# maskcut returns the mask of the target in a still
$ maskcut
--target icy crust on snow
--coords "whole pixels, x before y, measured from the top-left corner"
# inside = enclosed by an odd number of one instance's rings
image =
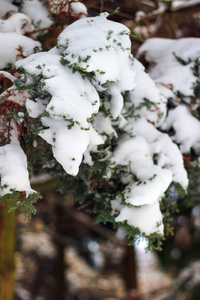
[[[39,48],[41,47],[40,43],[20,34],[12,32],[0,32],[0,69],[4,68],[9,64],[15,63],[17,59],[21,59],[20,52],[18,49],[21,47],[23,56],[28,56],[33,53],[35,48]]]
[[[26,156],[21,147],[17,137],[17,131],[13,122],[12,126],[13,130],[12,131],[10,144],[0,147],[0,196],[4,196],[6,194],[11,193],[16,190],[19,191],[26,191],[27,196],[35,191],[31,189],[29,179],[29,174],[27,170],[27,160]]]
[[[150,62],[154,62],[150,70],[150,75],[154,80],[161,94],[174,103],[175,107],[174,109],[170,110],[165,121],[161,127],[164,130],[174,129],[175,133],[171,139],[179,145],[182,153],[187,153],[193,148],[198,155],[200,152],[200,134],[199,132],[200,124],[199,120],[192,116],[189,106],[193,109],[196,105],[191,103],[196,99],[194,92],[194,85],[200,81],[194,71],[195,61],[200,55],[200,38],[184,38],[177,40],[153,38],[146,41],[139,49],[139,55],[145,52],[146,59]],[[181,106],[179,103],[182,101]]]

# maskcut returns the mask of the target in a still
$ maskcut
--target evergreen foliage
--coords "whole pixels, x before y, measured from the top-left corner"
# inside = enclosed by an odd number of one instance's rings
[[[18,61],[9,71],[6,67],[3,74],[8,77],[12,74],[12,87],[1,87],[0,103],[1,111],[1,146],[0,153],[1,203],[8,201],[10,205],[10,210],[17,209],[25,211],[25,215],[29,216],[36,211],[33,204],[42,197],[30,187],[29,177],[48,173],[55,180],[58,192],[64,195],[73,195],[74,203],[78,203],[81,208],[96,215],[96,222],[105,223],[113,223],[115,227],[122,227],[132,244],[140,237],[146,237],[149,241],[148,249],[161,249],[163,237],[163,221],[166,234],[172,233],[171,222],[171,215],[177,212],[177,205],[186,191],[188,181],[181,153],[168,134],[172,124],[167,124],[170,112],[167,116],[168,103],[175,102],[174,95],[184,101],[186,96],[182,90],[168,90],[168,95],[158,88],[139,62],[131,54],[130,32],[126,26],[107,20],[108,14],[104,13],[97,17],[80,19],[67,27],[58,37],[56,46],[45,52],[35,53],[35,43],[31,55]],[[193,59],[183,57],[170,49],[170,53],[174,60],[183,67],[189,67],[196,80],[193,85],[193,91],[191,109],[195,117],[200,117],[195,108],[199,98],[199,57]],[[183,146],[177,137],[176,144]]]

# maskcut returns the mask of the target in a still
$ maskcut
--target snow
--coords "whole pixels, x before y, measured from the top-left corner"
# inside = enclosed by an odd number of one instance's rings
[[[23,106],[27,98],[31,98],[31,96],[27,89],[23,89],[18,91],[16,86],[14,83],[13,85],[2,93],[0,99],[1,101],[2,99],[4,100],[16,103],[20,105],[21,106]]]
[[[121,195],[117,196],[115,200],[111,202],[113,210],[119,210],[120,212],[116,219],[117,222],[123,221],[127,220],[128,224],[140,228],[141,231],[148,235],[153,232],[162,232],[162,228],[157,228],[156,226],[157,222],[161,222],[162,220],[161,212],[155,211],[159,209],[159,202],[167,188],[172,181],[172,173],[170,170],[164,169],[158,166],[154,165],[149,145],[142,136],[137,136],[132,139],[125,137],[120,142],[113,155],[113,159],[117,165],[124,165],[129,166],[131,173],[135,175],[138,179],[134,182],[129,175],[129,177],[121,178],[122,182],[126,185],[130,180],[130,182],[123,191],[123,195],[125,202],[131,206],[125,206],[120,204],[121,200]],[[153,209],[155,217],[151,216],[146,219],[146,215],[150,214]],[[153,207],[157,209],[154,211]],[[144,219],[142,216],[144,212]],[[135,217],[136,214],[139,218]],[[140,208],[136,207],[140,205]]]
[[[43,90],[49,93],[52,97],[46,109],[52,117],[59,117],[63,118],[63,116],[72,118],[76,121],[81,123],[83,126],[87,126],[87,118],[91,117],[91,115],[98,112],[99,104],[99,96],[96,90],[88,79],[83,80],[81,76],[78,72],[74,73],[69,69],[63,66],[60,62],[60,55],[56,54],[56,52],[50,51],[48,52],[38,53],[21,61],[16,63],[16,67],[22,67],[30,74],[38,75],[42,75],[41,83],[43,84]]]
[[[52,148],[54,156],[56,159],[63,167],[66,172],[71,175],[78,175],[79,167],[82,161],[83,155],[89,145],[89,144],[96,145],[101,144],[103,141],[101,137],[97,134],[95,130],[91,127],[87,130],[83,130],[77,124],[72,127],[74,128],[68,129],[66,127],[66,122],[62,120],[53,120],[50,118],[42,118],[43,124],[49,128],[42,131],[39,135],[49,143],[53,146]]]
[[[20,103],[23,101],[30,118],[40,118],[44,128],[38,133],[44,140],[51,145],[54,157],[62,166],[67,173],[74,176],[78,174],[81,163],[94,164],[90,152],[94,151],[99,152],[97,145],[102,145],[107,158],[111,159],[113,169],[115,165],[115,172],[123,168],[124,172],[118,173],[125,188],[117,193],[111,204],[113,211],[117,210],[119,214],[116,218],[116,222],[126,221],[129,225],[137,227],[144,233],[148,235],[154,232],[163,233],[162,215],[160,209],[160,202],[169,185],[174,181],[182,185],[186,189],[188,181],[181,153],[178,148],[166,134],[155,127],[162,126],[166,128],[176,123],[171,124],[171,112],[166,119],[167,107],[167,99],[159,88],[156,84],[145,71],[143,66],[132,56],[130,51],[131,45],[128,28],[121,24],[107,20],[108,14],[104,13],[97,17],[80,19],[67,27],[59,36],[57,46],[49,51],[30,55],[34,51],[31,47],[27,58],[16,62],[16,68],[23,68],[25,73],[23,77],[25,86],[34,84],[39,95],[35,96],[24,93]],[[174,46],[179,56],[181,47],[170,40],[160,42],[147,42],[140,52],[146,51],[149,59],[156,60],[158,55],[157,65],[162,64],[155,71],[154,67],[150,74],[155,80],[165,84],[171,83],[173,88],[172,93],[180,86],[187,96],[190,96],[188,85],[183,88],[167,64],[165,60],[166,54],[175,69],[180,67],[180,63],[166,51],[166,47]],[[25,154],[19,151],[15,161],[20,163],[21,179],[19,183],[14,165],[11,173],[4,162],[2,182],[10,185],[21,191],[23,184],[22,177],[28,174],[23,173],[26,166]],[[188,84],[193,76],[190,63],[180,70],[182,80],[184,75]],[[16,59],[16,49],[12,47],[12,53],[2,58],[2,69],[8,61],[13,63]],[[2,161],[8,154],[8,160],[10,164],[9,152],[13,142],[3,147]],[[24,37],[15,33],[0,33],[12,37],[13,43]],[[195,56],[194,52],[189,47],[185,47],[184,58]],[[32,47],[35,42],[27,38],[24,47],[21,39],[20,44],[28,54],[26,47],[30,41]],[[108,147],[107,143],[111,137],[115,137],[115,147]],[[149,49],[154,49],[155,45],[159,46],[155,53],[149,53]],[[190,144],[198,148],[198,138]],[[24,190],[31,192],[26,180]],[[112,176],[110,168],[106,177],[108,180]],[[174,129],[178,135],[179,123]],[[4,46],[2,53],[5,53],[8,47]],[[195,131],[197,136],[198,127],[195,123]],[[199,45],[197,40],[192,40],[195,45]],[[184,112],[189,121],[189,112]],[[15,141],[18,148],[20,148],[19,142]],[[168,82],[169,77],[173,82]]]
[[[27,169],[27,160],[26,156],[21,147],[17,137],[17,130],[14,123],[12,125],[13,128],[11,136],[11,140],[10,144],[0,147],[0,176],[1,180],[0,181],[1,185],[0,192],[0,196],[4,196],[5,194],[12,193],[12,190],[22,191],[26,191],[26,196],[36,191],[30,188],[29,175]]]
[[[109,117],[105,117],[102,113],[99,112],[97,116],[94,117],[94,126],[95,130],[102,135],[106,135],[110,136],[113,135],[117,137],[117,134],[112,125],[112,122],[110,118]]]
[[[0,19],[0,32],[15,32],[21,34],[23,34],[32,30],[33,30],[33,27],[30,20],[25,14],[21,13],[16,13],[12,15],[7,19],[6,20]]]
[[[22,49],[22,53],[24,56],[28,56],[34,52],[34,48],[36,47],[40,48],[40,43],[20,34],[12,32],[10,32],[4,33],[0,32],[0,69],[6,68],[7,64],[12,64],[16,62],[16,60],[21,58],[23,57],[17,57],[20,56],[20,52],[16,49],[20,46]]]
[[[29,116],[33,118],[37,118],[39,115],[45,111],[46,105],[45,105],[46,103],[39,98],[34,99],[37,101],[33,101],[32,99],[26,98],[25,101],[25,105],[28,112]]]
[[[14,1],[10,0],[0,0],[0,18],[2,18],[7,13],[11,11],[13,12],[17,12],[18,11],[17,7],[13,4],[11,3]]]
[[[122,208],[119,215],[116,219],[117,222],[121,222],[127,219],[127,223],[131,226],[133,226],[139,228],[141,232],[145,232],[146,236],[154,232],[160,233],[162,236],[163,234],[164,227],[162,221],[163,217],[160,211],[159,202],[156,201],[150,205],[144,205],[140,207],[128,207],[126,206]]]
[[[171,171],[173,177],[173,181],[179,183],[186,190],[188,183],[187,173],[184,167],[183,160],[182,156],[176,144],[171,141],[170,137],[166,134],[159,131],[151,124],[145,120],[141,119],[134,123],[134,129],[137,134],[141,134],[149,144],[151,148],[151,152],[152,156],[156,154],[157,165],[161,167],[162,169],[165,168]]]
[[[14,82],[15,78],[14,76],[13,76],[9,73],[5,71],[0,71],[0,77],[1,75],[6,78],[7,78],[11,81]]]
[[[72,2],[71,5],[72,15],[75,15],[82,14],[87,16],[87,10],[86,6],[82,3],[77,1],[78,2]]]
[[[169,112],[165,122],[161,125],[163,130],[168,130],[172,128],[174,129],[175,133],[172,137],[173,141],[174,141],[181,146],[180,147],[182,153],[186,153],[190,152],[191,147],[192,148],[197,152],[195,153],[200,153],[200,123],[196,118],[192,116],[188,109],[185,105],[179,105],[179,106]]]
[[[154,81],[150,77],[145,71],[143,66],[140,62],[135,59],[132,67],[136,74],[136,86],[133,91],[129,92],[130,99],[134,106],[135,111],[135,115],[139,114],[141,117],[146,118],[154,124],[154,125],[159,126],[163,121],[166,115],[166,105],[167,101],[165,97],[161,95],[156,87]],[[144,99],[146,99],[149,101],[151,108],[147,107],[145,104]]]
[[[165,39],[157,38],[153,38],[147,40],[140,48],[138,54],[146,53],[146,59],[150,62],[154,62],[155,64],[150,71],[150,75],[154,80],[156,82],[168,85],[171,84],[174,91],[178,91],[186,96],[192,96],[193,92],[192,89],[192,85],[196,80],[196,79],[191,68],[193,65],[193,60],[199,55],[200,43],[200,39],[196,38],[184,38],[177,40]],[[177,60],[173,53],[178,57],[184,60],[187,64],[183,65]]]
[[[52,3],[50,3],[50,5],[49,10],[50,10],[52,14],[57,14],[58,16],[61,12],[65,12],[67,16],[68,12],[70,15],[71,16],[77,16],[80,18],[87,16],[87,10],[86,6],[82,3],[76,0],[72,2],[71,0],[65,3],[64,4],[62,0],[57,0]]]
[[[174,0],[172,3],[172,10],[177,10],[181,8],[193,6],[199,4],[200,4],[200,1],[198,0]]]
[[[123,106],[123,100],[121,94],[122,93],[127,90],[131,90],[136,86],[135,81],[135,73],[131,67],[131,60],[129,59],[131,46],[129,36],[129,29],[123,25],[107,20],[107,14],[103,13],[98,17],[81,19],[67,27],[60,35],[58,39],[58,47],[63,56],[64,59],[73,67],[79,68],[89,74],[94,72],[93,83],[97,90],[102,90],[102,85],[106,84],[104,88],[108,91],[112,98],[111,102],[114,102],[111,109],[112,116],[116,118],[119,114]]]
[[[192,103],[196,97],[194,93],[194,85],[198,83],[199,79],[193,70],[195,61],[200,55],[200,38],[184,38],[177,40],[153,38],[146,41],[139,49],[139,55],[145,52],[146,59],[150,62],[154,63],[150,69],[150,75],[154,80],[161,94],[172,102],[175,107],[169,111],[165,121],[160,124],[162,130],[169,131],[172,127],[176,133],[171,137],[179,146],[182,153],[189,153],[192,147],[195,150],[196,154],[200,154],[200,133],[199,135],[200,124],[199,120],[192,115],[192,110],[195,110],[195,104]]]
[[[182,156],[177,146],[171,140],[168,135],[160,132],[150,123],[145,118],[141,118],[137,120],[132,120],[133,131],[134,137],[132,138],[126,135],[122,136],[116,149],[113,154],[113,160],[116,165],[122,165],[128,167],[129,172],[121,177],[121,180],[126,186],[122,193],[125,201],[129,206],[121,204],[121,195],[120,193],[112,203],[113,212],[117,210],[121,213],[115,218],[117,222],[123,221],[127,220],[128,224],[137,227],[147,235],[154,232],[163,233],[162,216],[159,210],[159,202],[172,181],[179,183],[185,189],[187,188],[188,182],[187,174],[183,162]],[[146,214],[151,213],[151,209],[155,214],[155,218],[146,217]],[[154,157],[156,157],[157,163],[154,163]],[[133,216],[138,213],[138,218]],[[157,227],[157,223],[160,223],[160,227]]]
[[[66,68],[59,63],[60,56],[51,52],[45,53],[39,53],[27,58],[22,61],[16,63],[16,67],[22,67],[30,74],[38,75],[41,74],[45,78],[40,81],[44,84],[42,89],[47,92],[52,96],[49,103],[45,103],[43,99],[35,98],[36,102],[31,102],[30,98],[26,100],[26,106],[31,117],[36,117],[45,111],[49,113],[50,118],[42,118],[42,123],[49,128],[40,133],[40,136],[53,146],[53,153],[58,162],[60,162],[66,172],[72,175],[77,175],[84,153],[89,145],[98,145],[104,141],[87,121],[94,114],[98,112],[99,104],[99,96],[92,84],[86,78],[84,81],[79,73],[73,74],[71,69]]]
[[[49,27],[51,26],[53,22],[48,15],[49,14],[47,9],[44,3],[41,2],[43,1],[35,0],[25,0],[22,2],[21,11],[24,13],[31,19],[33,25],[37,28],[42,28]]]

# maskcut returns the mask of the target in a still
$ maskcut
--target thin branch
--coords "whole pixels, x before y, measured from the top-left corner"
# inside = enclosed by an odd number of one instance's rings
[[[95,225],[89,216],[83,213],[69,207],[67,207],[67,213],[69,213],[71,217],[72,217],[78,222],[84,225],[90,229],[104,237],[110,241],[115,244],[124,245],[125,243],[125,241],[120,239],[115,236],[114,232],[104,227],[99,225]]]
[[[186,10],[184,9],[192,8],[200,6],[200,1],[198,0],[194,0],[192,1],[183,1],[179,4],[176,5],[176,3],[173,7],[173,1],[172,3],[171,10],[175,12],[175,11]],[[174,3],[176,2],[175,0]]]
[[[125,18],[133,20],[131,19],[133,19],[133,15],[131,15],[121,12],[116,12],[115,14]],[[106,7],[104,7],[104,11],[105,11],[109,13],[113,13],[113,9]],[[97,5],[92,5],[91,7],[95,9],[98,9],[99,11],[99,6]]]
[[[28,35],[31,34],[29,35],[40,32],[47,30],[49,30],[50,27],[46,27],[42,28],[35,29],[32,31],[28,32]]]

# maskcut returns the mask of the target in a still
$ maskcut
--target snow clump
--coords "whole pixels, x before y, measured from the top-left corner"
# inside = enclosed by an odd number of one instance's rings
[[[155,128],[161,125],[165,119],[167,99],[161,94],[153,81],[145,71],[143,66],[132,56],[129,30],[126,26],[107,20],[108,14],[104,13],[97,17],[80,19],[65,29],[58,38],[57,46],[47,52],[37,53],[17,62],[15,67],[24,69],[22,77],[25,86],[33,85],[40,94],[25,99],[24,103],[30,118],[40,118],[44,128],[38,134],[51,145],[54,157],[62,166],[67,173],[74,176],[78,174],[81,163],[93,164],[91,152],[98,151],[98,145],[104,145],[110,138],[114,137],[116,141],[114,148],[106,151],[112,157],[111,162],[115,172],[125,167],[125,173],[120,172],[120,177],[124,186],[123,190],[116,194],[116,198],[111,202],[113,213],[117,213],[116,222],[126,222],[131,226],[137,227],[142,232],[147,235],[155,232],[163,234],[163,218],[160,208],[160,202],[169,185],[174,181],[187,188],[187,176],[183,164],[182,156],[176,145],[164,134]],[[107,177],[108,182],[112,176],[112,172],[108,171]],[[20,190],[16,183],[15,190]]]
[[[195,114],[199,107],[200,71],[200,38],[183,38],[178,40],[155,38],[153,38],[146,41],[140,48],[138,54],[139,56],[145,54],[146,61],[150,62],[150,68],[149,73],[151,77],[155,82],[161,94],[169,100],[170,108],[166,120],[161,126],[162,129],[168,131],[173,128],[175,134],[171,136],[172,140],[179,145],[182,153],[189,153],[192,148],[198,155],[200,152],[200,128],[199,115],[197,119]]]

